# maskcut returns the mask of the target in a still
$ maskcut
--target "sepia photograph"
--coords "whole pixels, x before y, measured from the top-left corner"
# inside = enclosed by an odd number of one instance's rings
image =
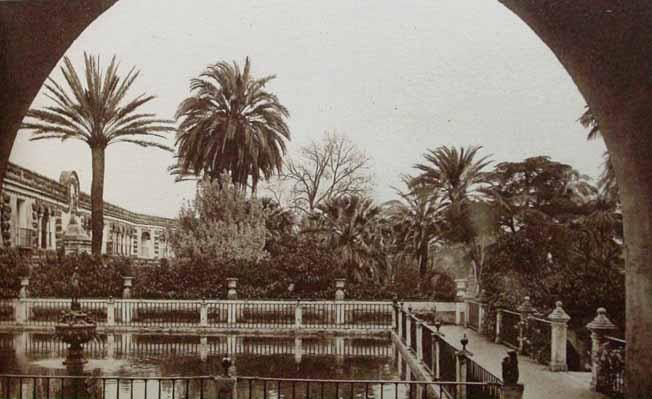
[[[0,0],[0,399],[652,399],[652,1],[648,0]]]

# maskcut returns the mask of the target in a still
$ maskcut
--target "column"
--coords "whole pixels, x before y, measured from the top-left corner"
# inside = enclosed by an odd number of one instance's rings
[[[606,335],[611,332],[615,331],[617,328],[607,317],[605,308],[598,308],[596,316],[586,327],[591,331],[592,348],[591,349],[592,371],[591,390],[597,392],[603,382],[602,379],[602,373],[600,369],[600,360],[599,362],[600,351],[606,342]]]
[[[421,320],[417,320],[416,323],[416,351],[417,359],[419,360],[423,360],[423,350],[422,341],[423,327],[423,323]]]
[[[567,352],[567,324],[571,317],[564,311],[561,301],[557,301],[555,309],[547,316],[551,323],[551,359],[549,365],[551,371],[568,371],[566,354]]]
[[[465,334],[460,342],[462,343],[462,350],[456,353],[456,382],[463,383],[467,383],[467,358],[472,355],[466,350],[466,346],[468,343],[468,339]],[[457,394],[456,399],[467,399],[467,389],[466,385],[457,385]]]
[[[111,296],[106,304],[107,313],[107,317],[106,322],[107,327],[111,327],[115,325],[115,303],[112,297]]]

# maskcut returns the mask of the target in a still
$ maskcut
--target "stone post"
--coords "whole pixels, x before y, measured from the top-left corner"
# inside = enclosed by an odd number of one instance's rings
[[[203,327],[207,327],[208,325],[208,304],[207,304],[205,299],[202,299],[200,305],[200,326]]]
[[[423,327],[423,322],[420,320],[416,320],[416,355],[418,360],[423,360],[423,347],[422,343]]]
[[[123,291],[122,298],[125,299],[130,299],[132,298],[132,294],[131,290],[133,283],[133,277],[129,276],[123,276]]]
[[[345,290],[344,292],[346,279],[336,279],[335,281],[336,287],[335,300],[340,301],[345,299]]]
[[[28,277],[25,277],[21,278],[20,286],[21,286],[19,293],[19,298],[28,298],[29,296],[28,288],[29,286],[29,279]]]
[[[591,388],[592,391],[598,391],[601,384],[602,373],[601,373],[599,360],[600,350],[606,343],[606,335],[610,332],[614,332],[617,328],[607,317],[605,308],[598,308],[596,316],[586,327],[591,331],[592,348],[591,349],[592,373]]]
[[[237,298],[237,285],[238,279],[236,278],[227,278],[227,299],[232,300],[236,300]]]
[[[106,323],[107,327],[110,327],[115,325],[115,303],[113,298],[109,297],[107,304],[106,302],[107,314],[107,318]]]
[[[517,310],[520,314],[521,320],[519,327],[519,353],[524,354],[527,348],[527,331],[529,320],[529,318],[536,312],[530,301],[530,296],[525,296],[523,302],[518,306]]]
[[[467,360],[472,354],[466,350],[466,346],[468,343],[468,339],[465,333],[463,337],[460,341],[462,345],[462,350],[456,352],[456,382],[461,383],[467,383]],[[456,399],[467,399],[467,389],[466,385],[457,385],[457,394]]]
[[[459,326],[459,325],[463,325],[464,321],[463,320],[464,315],[465,303],[463,302],[456,302],[456,303],[455,324]]]
[[[406,342],[405,342],[408,348],[412,347],[411,346],[411,329],[415,327],[412,326],[412,308],[408,306],[408,311],[405,318],[406,322],[406,327],[405,325],[406,333]]]
[[[561,301],[557,301],[555,309],[547,316],[551,323],[551,354],[549,366],[551,371],[568,371],[566,354],[567,352],[567,324],[571,317],[564,311]]]
[[[296,302],[295,313],[295,327],[297,328],[301,328],[302,324],[302,305],[299,298]]]
[[[485,290],[482,290],[478,298],[478,334],[486,334],[484,323],[485,316],[486,310],[486,304],[488,300]]]
[[[432,362],[431,369],[435,380],[440,380],[440,340],[445,335],[440,332],[441,323],[438,319],[435,323],[436,332],[433,333],[432,346]]]
[[[498,308],[496,311],[496,320],[495,333],[496,337],[495,338],[495,343],[500,345],[501,341],[501,329],[503,313],[502,314],[502,309]]]

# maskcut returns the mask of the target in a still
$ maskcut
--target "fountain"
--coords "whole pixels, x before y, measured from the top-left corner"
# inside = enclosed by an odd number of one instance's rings
[[[71,277],[72,293],[71,309],[62,312],[62,315],[55,327],[55,332],[56,336],[68,345],[68,352],[64,364],[70,375],[80,375],[86,362],[83,355],[83,345],[96,337],[96,323],[85,313],[81,311],[81,306],[79,302],[80,287],[77,268]]]

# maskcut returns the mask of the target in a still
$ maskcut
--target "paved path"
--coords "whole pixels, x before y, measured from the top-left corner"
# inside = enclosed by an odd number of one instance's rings
[[[519,356],[520,382],[525,385],[524,399],[603,399],[607,396],[589,391],[591,374],[586,372],[552,372],[546,367],[525,356]],[[501,377],[502,372],[500,362],[506,356],[508,347],[491,342],[485,337],[478,334],[470,329],[465,329],[460,326],[444,326],[440,329],[445,335],[445,339],[457,347],[461,348],[460,340],[465,332],[469,340],[467,348],[473,355],[472,359],[495,375]]]

